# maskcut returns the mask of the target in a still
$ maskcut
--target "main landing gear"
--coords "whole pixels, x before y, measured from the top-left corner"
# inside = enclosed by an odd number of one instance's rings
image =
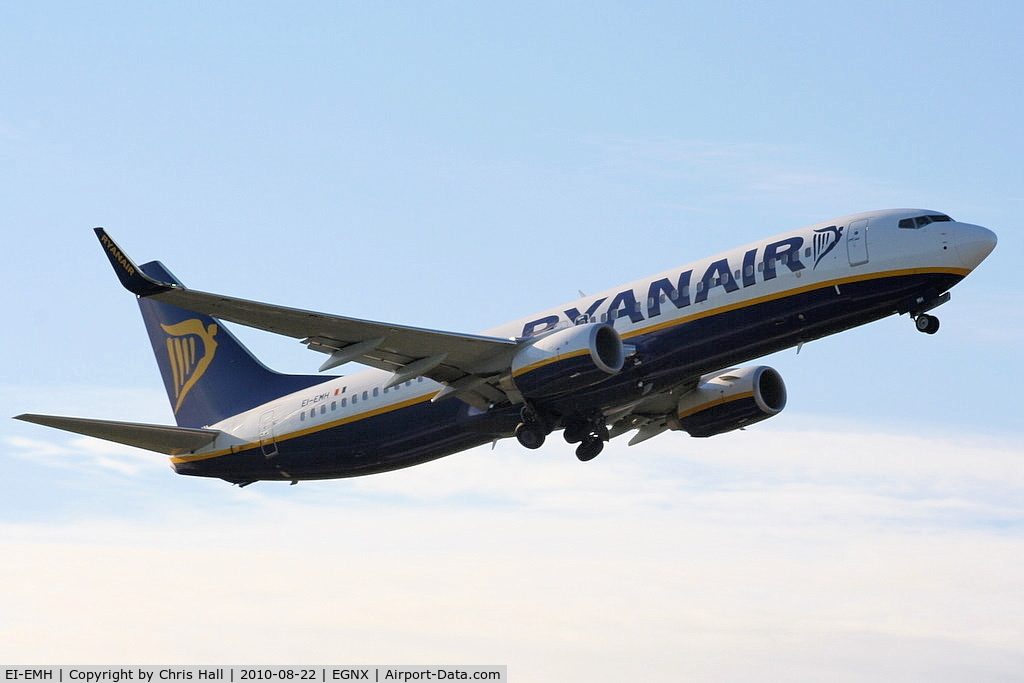
[[[543,416],[538,413],[529,403],[521,409],[521,422],[516,428],[514,433],[518,441],[524,447],[532,450],[539,449],[544,443],[547,435],[552,431]]]
[[[592,419],[577,418],[567,422],[564,431],[564,437],[569,444],[577,444],[576,455],[580,461],[590,461],[602,452],[605,443],[610,438],[608,429],[602,418]],[[531,406],[527,405],[521,411],[521,423],[515,428],[515,436],[521,445],[529,449],[538,449],[544,444],[546,437],[552,430],[547,419]]]
[[[605,438],[603,438],[598,435],[590,435],[582,441],[576,450],[576,455],[579,460],[583,462],[589,461],[593,459],[603,451]]]
[[[934,334],[938,331],[940,324],[938,317],[922,313],[921,313],[914,318],[916,329],[923,333],[930,334]]]
[[[586,419],[579,418],[567,422],[563,435],[566,441],[571,444],[576,443],[580,444],[576,450],[576,455],[579,460],[585,462],[593,459],[602,452],[605,442],[609,440],[609,432],[602,418]]]

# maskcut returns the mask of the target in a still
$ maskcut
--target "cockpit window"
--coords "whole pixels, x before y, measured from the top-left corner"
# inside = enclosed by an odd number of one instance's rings
[[[926,215],[903,219],[899,221],[898,227],[904,229],[916,229],[921,228],[934,222],[953,222],[952,218],[946,215],[940,214]]]

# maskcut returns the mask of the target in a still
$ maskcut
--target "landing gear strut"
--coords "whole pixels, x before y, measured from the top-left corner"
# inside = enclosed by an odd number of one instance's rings
[[[922,313],[915,316],[915,325],[917,330],[923,333],[930,334],[934,334],[938,331],[940,323],[937,317]]]

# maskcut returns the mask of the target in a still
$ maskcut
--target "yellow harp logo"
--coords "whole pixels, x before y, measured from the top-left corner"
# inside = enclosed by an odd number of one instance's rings
[[[205,327],[200,319],[190,319],[174,325],[160,325],[168,336],[166,342],[176,400],[174,412],[177,413],[188,393],[202,377],[211,364],[217,348],[217,343],[214,338],[218,331],[216,323]]]

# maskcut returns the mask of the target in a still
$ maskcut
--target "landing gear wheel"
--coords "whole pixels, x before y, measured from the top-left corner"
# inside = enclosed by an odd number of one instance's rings
[[[585,462],[592,460],[600,454],[604,446],[604,441],[599,437],[591,435],[586,438],[576,449],[576,456],[580,461]]]
[[[935,334],[939,328],[939,319],[933,316],[925,314],[919,314],[915,320],[915,325],[917,330],[923,333],[930,334]]]
[[[586,439],[590,430],[590,426],[584,421],[569,423],[563,431],[563,436],[567,443],[572,444],[579,443]]]
[[[541,448],[545,442],[546,436],[545,432],[540,424],[536,422],[525,422],[519,424],[515,430],[515,435],[520,444],[524,447],[533,450]]]

